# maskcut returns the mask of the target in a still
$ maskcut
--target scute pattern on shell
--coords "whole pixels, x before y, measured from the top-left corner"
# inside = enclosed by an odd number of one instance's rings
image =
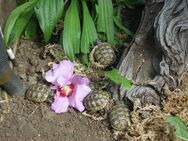
[[[60,44],[47,44],[44,48],[43,53],[42,51],[42,56],[45,60],[47,57],[47,56],[51,56],[54,60],[56,62],[58,62],[65,59],[68,59],[68,57],[66,56],[62,47]]]
[[[53,94],[51,93],[53,93],[51,89],[45,85],[41,84],[34,84],[30,86],[26,92],[26,98],[30,100],[30,101],[37,102],[45,102],[43,101],[47,100],[48,96],[51,95]]]
[[[111,65],[115,62],[116,56],[114,51],[110,45],[106,43],[102,43],[100,44],[95,46],[91,52],[89,58],[92,66],[96,68],[101,68],[103,69]]]
[[[114,106],[113,107],[110,112],[109,114],[109,118],[111,126],[115,129],[118,130],[124,130],[129,126],[130,126],[131,123],[130,118],[130,114],[128,108],[123,104],[119,104]]]
[[[85,107],[88,111],[95,112],[99,111],[105,108],[105,107],[109,101],[109,95],[107,91],[101,90],[94,90],[93,92],[84,99],[84,103]]]

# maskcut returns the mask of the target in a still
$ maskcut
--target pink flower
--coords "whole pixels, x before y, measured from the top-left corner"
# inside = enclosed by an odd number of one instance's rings
[[[65,112],[68,110],[68,106],[74,107],[75,108],[81,112],[86,108],[83,105],[83,99],[88,95],[91,90],[89,86],[88,87],[89,81],[86,77],[82,77],[78,75],[74,75],[74,65],[71,61],[67,60],[63,60],[58,64],[54,64],[52,69],[47,72],[46,71],[45,78],[46,80],[54,85],[56,90],[56,93],[54,97],[54,101],[51,106],[52,110],[53,110],[57,113],[60,113]]]

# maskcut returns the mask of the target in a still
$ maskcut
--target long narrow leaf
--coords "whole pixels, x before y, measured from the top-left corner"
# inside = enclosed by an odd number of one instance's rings
[[[132,37],[134,36],[133,32],[131,32],[128,28],[124,27],[121,23],[117,18],[118,17],[113,17],[114,22],[119,29],[120,29]]]
[[[80,58],[82,63],[86,65],[87,66],[89,66],[90,65],[88,55],[86,54],[81,54],[81,57]]]
[[[171,125],[175,126],[176,132],[175,131],[176,136],[186,141],[188,141],[188,134],[187,127],[186,126],[180,118],[175,116],[169,116],[171,115],[167,116],[166,115],[166,119]]]
[[[37,26],[38,28],[37,23],[37,22],[35,18],[36,17],[32,17],[27,25],[26,25],[24,33],[25,38],[28,39],[35,37],[36,37],[37,33],[37,28],[38,30]]]
[[[64,30],[61,34],[60,40],[60,44],[63,46],[66,56],[67,54],[69,58],[73,60],[75,59],[75,54],[79,53],[80,51],[80,39],[81,33],[80,24],[80,20],[78,12],[79,12],[78,10],[77,3],[78,5],[78,0],[72,0],[70,5],[66,13],[64,21]]]
[[[98,18],[98,26],[97,24],[98,30],[99,32],[103,32],[105,33],[107,37],[107,41],[111,44],[114,44],[114,32],[113,15],[113,9],[112,0],[98,0],[98,11],[99,9]]]
[[[13,31],[14,26],[17,20],[21,14],[22,13],[25,11],[27,11],[31,9],[33,9],[34,5],[35,5],[37,0],[33,0],[31,1],[30,1],[21,5],[12,11],[7,20],[3,29],[4,39],[6,46],[8,46],[9,39],[11,34]]]
[[[64,0],[39,0],[35,8],[35,12],[39,22],[39,24],[43,32],[45,41],[47,43],[51,37],[53,30],[55,26],[62,16],[63,14],[64,4]]]
[[[106,71],[105,74],[106,78],[107,77],[111,80],[118,84],[122,85],[126,90],[129,90],[131,88],[132,84],[131,80],[129,80],[126,78],[121,76],[118,72],[118,70],[114,69],[110,71]]]
[[[85,1],[82,1],[83,7],[83,26],[81,40],[81,52],[85,54],[89,53],[90,51],[90,44],[93,44],[94,40],[95,42],[97,38],[97,34],[95,26],[93,21],[91,17],[87,6]]]
[[[34,14],[34,10],[33,9],[29,9],[29,11],[23,11],[25,12],[21,14],[17,20],[15,24],[12,32],[10,36],[10,38],[8,44],[11,44],[17,40],[26,26],[30,20],[31,16]]]

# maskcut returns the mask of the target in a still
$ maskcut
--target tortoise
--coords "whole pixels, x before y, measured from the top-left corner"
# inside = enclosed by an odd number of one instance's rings
[[[107,91],[103,90],[92,90],[94,91],[90,93],[84,100],[84,105],[86,109],[90,114],[91,112],[91,115],[86,113],[87,112],[83,113],[87,116],[91,117],[96,120],[100,120],[106,118],[108,112],[111,106],[112,102],[110,100],[109,93]],[[93,114],[97,114],[97,113],[101,115],[103,116],[98,118],[93,115]]]
[[[88,111],[95,112],[99,111],[105,108],[109,100],[109,95],[107,91],[101,90],[94,90],[93,92],[84,99],[84,103],[85,107]]]
[[[112,47],[107,43],[99,43],[98,45],[94,46],[94,47],[90,53],[89,58],[89,59],[91,63],[92,67],[99,69],[105,69],[105,68],[110,66],[115,62],[116,58],[115,52],[114,51]]]
[[[43,84],[37,83],[32,85],[27,89],[26,94],[26,98],[31,101],[39,103],[43,102],[47,102],[52,103],[54,92],[47,86]]]
[[[41,55],[43,59],[46,59],[48,55],[49,56],[52,57],[54,60],[54,62],[58,62],[65,59],[68,59],[68,57],[66,56],[62,47],[60,44],[47,44],[44,48],[44,49]]]
[[[112,108],[109,114],[109,120],[111,125],[113,129],[120,131],[121,131],[125,130],[129,125],[130,127],[131,122],[129,110],[127,106],[123,104],[119,103],[121,104],[118,104],[112,107]]]

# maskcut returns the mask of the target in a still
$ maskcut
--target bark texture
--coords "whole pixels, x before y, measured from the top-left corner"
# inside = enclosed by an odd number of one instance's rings
[[[119,70],[122,75],[134,81],[139,82],[146,82],[139,86],[135,85],[128,93],[120,86],[120,98],[121,100],[124,96],[133,102],[138,98],[144,106],[147,103],[151,103],[155,105],[160,105],[161,94],[164,83],[167,83],[172,90],[177,87],[179,83],[179,78],[184,71],[187,70],[188,58],[187,60],[188,46],[188,9],[187,0],[175,0],[155,1],[147,0],[141,23],[133,40],[130,46],[130,51],[125,51],[120,62],[119,66]]]

